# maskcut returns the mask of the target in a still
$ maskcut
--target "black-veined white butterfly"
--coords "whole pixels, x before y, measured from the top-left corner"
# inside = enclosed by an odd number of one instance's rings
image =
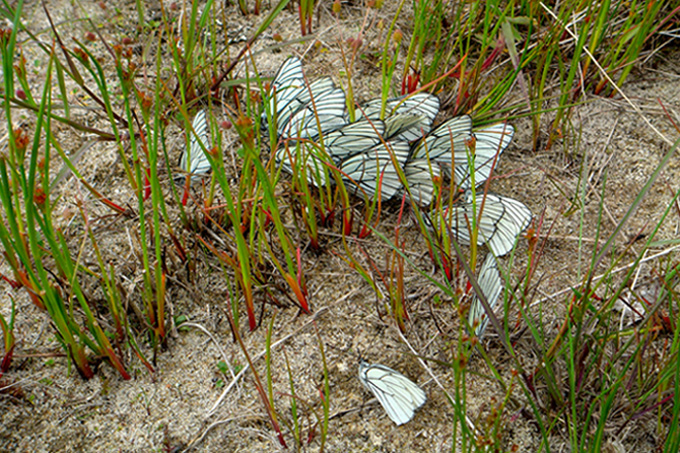
[[[364,386],[373,393],[385,410],[392,421],[398,425],[407,424],[414,416],[415,412],[425,404],[427,397],[424,391],[416,384],[402,374],[388,367],[377,364],[370,364],[360,359],[359,368],[359,379]]]
[[[409,142],[417,140],[429,133],[435,118],[439,112],[440,102],[437,97],[428,93],[419,93],[414,95],[388,99],[385,104],[385,113],[384,117],[386,125],[385,137],[389,139],[404,140]],[[357,110],[357,120],[366,117],[373,120],[381,119],[382,99],[373,99]]]
[[[379,196],[381,200],[387,200],[400,193],[403,186],[392,160],[392,154],[398,164],[402,169],[408,159],[409,149],[408,143],[403,141],[389,141],[384,143],[380,143],[365,151],[351,156],[340,163],[339,168],[359,186],[354,191],[358,194],[362,193],[359,187],[371,197]]]
[[[345,113],[345,94],[343,90],[335,86],[329,77],[322,78],[310,84],[306,83],[300,60],[296,57],[290,57],[282,64],[272,82],[268,100],[269,112],[275,120],[278,138],[314,138],[321,133],[334,130],[346,124]],[[263,129],[268,129],[269,120],[266,111],[262,113],[261,122]]]
[[[413,95],[407,95],[389,99],[385,103],[385,118],[398,114],[421,114],[429,118],[433,121],[439,111],[440,103],[438,97],[428,93],[418,93]],[[357,112],[357,120],[364,116],[370,119],[381,119],[382,99],[376,98],[364,104]]]
[[[411,156],[412,159],[421,159],[427,157],[431,160],[445,162],[451,162],[451,151],[466,154],[466,144],[471,139],[472,123],[471,118],[467,115],[460,115],[452,118],[441,124],[418,143],[414,147]]]
[[[309,182],[318,186],[326,184],[327,164],[338,165],[345,159],[368,151],[375,146],[381,143],[385,127],[383,122],[378,120],[368,122],[364,119],[347,125],[337,130],[330,132],[315,140],[287,140],[277,150],[275,156],[277,163],[288,173],[293,174],[293,168],[301,168],[300,165],[305,165]]]
[[[426,159],[408,160],[404,167],[404,172],[411,196],[418,205],[425,206],[429,205],[432,201],[435,194],[434,190],[435,181],[442,178],[440,168],[437,163]]]
[[[277,72],[271,84],[268,96],[269,112],[273,118],[277,118],[285,113],[289,115],[291,110],[300,106],[291,103],[298,95],[306,85],[302,68],[302,64],[298,57],[289,57],[281,66]],[[261,121],[261,126],[264,131],[268,128],[268,120],[267,111],[262,112]]]
[[[292,175],[295,174],[301,175],[303,171],[307,177],[307,181],[316,186],[321,187],[325,186],[327,182],[329,169],[335,165],[331,158],[323,148],[315,142],[298,140],[292,140],[286,142],[277,149],[275,156],[277,162],[283,170]]]
[[[335,162],[339,164],[342,161],[355,155],[363,153],[381,143],[385,134],[385,124],[379,120],[375,120],[369,121],[364,119],[347,125],[323,136],[323,142],[325,147]]]
[[[426,137],[415,145],[410,156],[410,160],[417,160],[428,159],[442,165],[445,172],[451,175],[458,188],[469,189],[472,185],[472,179],[470,175],[470,168],[474,168],[474,187],[480,187],[490,176],[494,163],[498,157],[507,147],[511,141],[514,134],[513,126],[503,123],[472,131],[472,119],[466,115],[461,115],[450,119],[439,126]]]
[[[418,140],[428,133],[431,128],[432,122],[430,118],[422,114],[410,114],[400,113],[391,116],[385,119],[385,138],[392,140],[399,140],[409,142],[413,142]]]
[[[499,156],[508,147],[514,136],[514,129],[512,125],[505,123],[500,123],[479,129],[474,129],[472,133],[474,139],[469,149],[474,149],[475,161],[475,178],[474,182],[476,187],[480,187],[488,179]],[[471,187],[470,166],[464,166],[460,165],[456,162],[454,169],[455,177],[459,187],[463,189],[467,189]]]
[[[473,225],[473,216],[478,230],[477,241],[478,245],[486,244],[495,256],[503,256],[512,250],[517,238],[528,226],[532,217],[531,211],[522,203],[514,199],[489,193],[485,196],[480,193],[473,205],[472,191],[467,190],[465,196],[465,200],[451,207],[451,210],[436,211],[433,220],[437,225],[442,226],[438,221],[443,220],[443,226],[447,227],[459,243],[463,245],[470,245],[471,229]],[[443,219],[437,215],[442,215]]]
[[[302,89],[289,105],[298,107],[280,113],[277,119],[277,129],[279,138],[316,138],[319,134],[335,130],[346,124],[345,111],[345,92],[340,88],[336,87],[330,77],[325,77],[313,82]]]
[[[489,305],[494,312],[503,288],[503,283],[498,268],[496,258],[493,254],[488,253],[477,275],[477,282]],[[487,313],[476,294],[472,301],[468,314],[468,323],[470,328],[474,329],[474,335],[481,339],[489,321]]]
[[[185,172],[191,174],[191,181],[195,182],[203,175],[207,173],[211,170],[211,166],[205,152],[211,150],[210,141],[210,132],[207,118],[205,110],[201,110],[195,115],[192,125],[192,129],[189,133],[190,140],[180,158],[179,166]],[[184,175],[175,176],[175,181],[180,182],[184,180]]]

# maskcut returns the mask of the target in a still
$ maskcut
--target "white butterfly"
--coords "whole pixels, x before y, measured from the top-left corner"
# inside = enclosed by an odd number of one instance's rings
[[[465,201],[452,206],[450,211],[447,209],[435,212],[434,221],[441,226],[448,227],[458,242],[463,245],[470,245],[471,230],[473,223],[473,217],[477,219],[476,224],[478,230],[477,245],[486,244],[495,256],[499,257],[504,255],[513,249],[516,239],[528,226],[532,217],[531,211],[522,203],[514,199],[488,193],[485,197],[480,195],[476,200],[476,204],[473,208],[473,201],[472,192],[468,190],[465,195]],[[438,214],[443,213],[443,219]],[[444,224],[438,223],[442,219]]]
[[[404,172],[411,196],[418,205],[425,206],[430,204],[434,197],[434,181],[441,178],[441,172],[440,168],[435,162],[424,159],[408,160],[404,167]]]
[[[440,102],[437,97],[428,93],[417,93],[419,94],[388,99],[385,106],[385,120],[386,126],[385,137],[389,139],[405,140],[410,142],[419,139],[429,133],[435,118],[439,112]],[[366,117],[373,120],[381,119],[382,99],[373,99],[358,109],[357,120]]]
[[[211,170],[211,166],[205,152],[211,150],[210,141],[210,132],[205,110],[201,110],[195,115],[192,125],[192,129],[189,134],[190,138],[189,142],[181,156],[179,164],[180,168],[191,175],[191,182],[199,180],[201,176],[207,173]],[[175,176],[175,181],[180,182],[184,180],[184,175]]]
[[[409,142],[413,142],[419,140],[430,131],[432,123],[430,118],[422,114],[400,113],[391,116],[385,119],[385,137],[391,140],[399,140]]]
[[[450,167],[451,149],[462,150],[455,157],[466,156],[465,168],[468,168],[467,161],[466,143],[471,137],[472,122],[470,116],[460,116],[448,120],[412,147],[411,154],[404,168],[405,175],[412,198],[421,206],[428,206],[434,198],[434,180],[442,177],[440,167]]]
[[[428,93],[418,93],[413,95],[406,95],[386,100],[385,107],[385,118],[398,114],[421,114],[429,118],[433,121],[439,111],[440,103],[438,97]],[[364,116],[370,119],[381,119],[380,116],[382,105],[382,98],[376,98],[364,104],[357,112],[357,120]]]
[[[381,143],[385,127],[383,122],[378,120],[368,122],[364,119],[347,125],[339,129],[323,135],[322,139],[310,140],[293,140],[285,141],[277,150],[275,156],[277,163],[288,173],[293,174],[294,168],[301,169],[301,164],[305,164],[309,182],[321,187],[326,184],[327,164],[334,166],[338,165],[345,159],[368,151],[375,146]]]
[[[340,128],[347,123],[345,117],[345,92],[340,88],[336,87],[329,76],[318,80],[303,88],[289,104],[290,108],[280,113],[277,119],[277,129],[279,138],[315,138],[320,134]]]
[[[497,265],[496,258],[490,252],[486,257],[477,275],[477,282],[493,312],[498,303],[503,287],[503,283]],[[489,321],[487,313],[476,294],[472,301],[468,314],[468,323],[470,327],[474,329],[474,335],[481,339]]]
[[[269,112],[273,118],[277,118],[285,113],[289,115],[289,110],[300,107],[296,105],[290,106],[291,103],[298,95],[306,85],[301,62],[298,57],[289,57],[280,67],[272,82],[269,92]],[[261,121],[261,126],[262,130],[268,129],[268,120],[267,111],[262,112]]]
[[[343,90],[336,87],[329,77],[322,78],[310,84],[306,83],[300,60],[296,57],[290,57],[280,67],[271,85],[268,102],[270,116],[274,118],[278,137],[283,139],[292,138],[315,138],[321,133],[334,130],[346,124],[345,113],[345,94]],[[261,125],[264,131],[268,128],[269,120],[266,109],[261,116]]]
[[[387,200],[401,192],[403,186],[392,160],[392,155],[394,156],[397,164],[403,169],[409,154],[409,146],[407,142],[401,141],[389,141],[384,143],[380,143],[365,151],[351,156],[345,159],[339,164],[339,168],[353,181],[359,186],[353,192],[361,194],[360,188],[372,197],[378,196],[383,200]]]
[[[402,374],[388,367],[377,364],[368,364],[365,360],[360,360],[359,367],[359,379],[366,388],[371,391],[381,404],[392,421],[398,425],[406,424],[414,417],[415,411],[422,407],[427,399],[425,392],[417,385]]]
[[[276,162],[280,165],[283,170],[292,175],[305,172],[308,182],[318,187],[325,187],[328,179],[328,173],[335,165],[328,153],[317,143],[310,141],[295,140],[293,141],[287,141],[277,149],[275,156]]]
[[[470,146],[471,151],[474,150],[475,187],[479,187],[484,184],[489,177],[494,165],[501,153],[508,147],[514,136],[514,129],[512,125],[505,123],[500,123],[479,129],[474,129],[472,133],[474,140]],[[459,187],[463,189],[471,188],[470,165],[459,165],[457,161],[454,167],[455,179]]]
[[[512,126],[504,123],[498,124],[472,132],[472,119],[466,115],[462,115],[450,119],[439,126],[426,137],[414,146],[410,158],[412,160],[428,159],[442,165],[443,169],[450,175],[453,168],[453,178],[458,188],[469,189],[472,185],[470,174],[470,168],[474,168],[475,180],[475,187],[481,186],[489,177],[494,163],[498,157],[508,146],[514,134]],[[473,161],[475,166],[470,167]]]
[[[341,161],[358,154],[364,153],[375,146],[381,143],[385,134],[385,123],[379,120],[374,120],[370,121],[363,119],[347,125],[335,131],[327,133],[323,137],[324,146],[335,162],[339,164]]]

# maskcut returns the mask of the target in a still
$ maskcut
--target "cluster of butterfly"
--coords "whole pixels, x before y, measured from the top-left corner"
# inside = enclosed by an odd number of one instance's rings
[[[337,168],[354,189],[385,200],[404,194],[405,188],[399,176],[400,170],[404,174],[408,188],[407,192],[419,205],[428,206],[435,197],[435,181],[439,181],[444,173],[465,193],[460,202],[446,210],[434,209],[428,218],[431,226],[437,226],[440,232],[449,230],[460,244],[470,245],[470,225],[475,217],[478,245],[486,244],[496,256],[503,256],[513,249],[516,238],[529,224],[531,217],[529,209],[519,201],[493,194],[477,199],[472,189],[482,186],[490,176],[498,157],[509,144],[514,133],[512,126],[503,123],[473,131],[470,116],[464,115],[449,119],[433,130],[432,125],[439,110],[438,97],[425,93],[388,100],[385,109],[389,114],[381,121],[381,100],[372,100],[359,109],[356,121],[350,123],[345,110],[345,94],[328,76],[307,84],[299,58],[291,57],[285,61],[275,76],[261,121],[262,127],[267,130],[270,118],[274,120],[279,144],[275,154],[277,162],[287,172],[304,171],[310,182],[321,186],[333,180],[328,177],[330,168]],[[211,170],[211,166],[205,152],[210,149],[210,131],[205,110],[201,110],[194,118],[189,143],[180,160],[180,168],[191,175],[192,183]]]
[[[532,216],[528,208],[517,200],[488,193],[477,200],[475,190],[487,181],[500,155],[510,143],[514,134],[512,126],[502,123],[473,131],[471,118],[466,115],[451,118],[432,130],[433,123],[439,111],[439,98],[426,93],[387,100],[384,107],[381,99],[370,101],[359,109],[356,120],[351,123],[346,112],[346,95],[328,76],[307,84],[299,58],[291,57],[284,62],[274,78],[261,119],[262,131],[268,130],[272,120],[277,137],[276,161],[286,172],[303,171],[310,183],[323,187],[334,180],[329,177],[331,169],[337,169],[354,190],[384,200],[405,195],[424,207],[430,205],[436,196],[435,182],[447,176],[464,192],[463,199],[449,209],[434,209],[427,220],[431,228],[449,232],[461,245],[471,245],[471,224],[476,223],[478,245],[486,245],[490,250],[478,273],[478,283],[492,310],[496,308],[503,286],[496,260],[511,251],[517,238],[529,224]],[[376,397],[392,420],[398,425],[408,422],[426,401],[425,392],[401,373],[379,364],[370,364],[360,360],[359,379]],[[209,148],[210,133],[205,111],[200,111],[194,119],[189,143],[180,160],[180,166],[195,181],[212,168],[205,153]],[[469,311],[468,322],[477,337],[481,337],[488,323],[488,317],[479,299],[474,297]],[[405,176],[406,188],[402,182],[400,171]]]
[[[356,121],[350,122],[346,109],[345,93],[328,76],[308,84],[298,58],[290,57],[282,64],[273,80],[261,122],[263,129],[268,129],[270,120],[274,122],[278,143],[275,155],[276,161],[287,172],[304,172],[311,183],[321,186],[330,182],[329,169],[336,168],[356,191],[385,200],[406,194],[422,206],[430,205],[436,196],[436,184],[445,174],[465,195],[450,209],[434,209],[426,219],[429,226],[436,230],[449,232],[461,245],[470,245],[473,222],[477,233],[477,245],[486,244],[495,257],[503,256],[513,249],[516,239],[529,224],[533,214],[524,204],[511,198],[493,194],[476,197],[474,189],[481,187],[488,180],[501,153],[507,148],[514,134],[513,127],[504,123],[473,130],[471,118],[465,114],[447,120],[433,130],[432,126],[439,111],[439,99],[434,95],[423,93],[387,100],[384,107],[381,99],[370,101],[358,109]],[[496,300],[501,282],[495,259],[488,257],[478,273],[485,294],[489,300]],[[477,335],[483,333],[487,320],[475,321]],[[475,319],[479,319],[479,302],[475,301],[470,312]],[[407,188],[402,183],[399,172],[403,172]]]
[[[355,122],[349,122],[344,91],[336,86],[328,76],[307,84],[299,58],[291,57],[284,62],[273,80],[261,122],[263,129],[268,129],[270,120],[274,122],[278,143],[275,155],[276,161],[287,172],[304,172],[311,183],[321,186],[330,182],[329,169],[338,169],[354,190],[385,200],[405,194],[423,206],[430,205],[436,196],[435,181],[440,181],[444,175],[452,179],[458,189],[465,191],[461,201],[447,211],[435,210],[430,218],[432,223],[444,222],[462,245],[470,245],[469,226],[473,215],[477,218],[478,244],[487,244],[495,256],[502,256],[512,250],[516,238],[527,226],[531,218],[531,212],[520,202],[506,197],[490,194],[475,204],[473,189],[482,186],[490,176],[498,157],[509,144],[514,134],[512,126],[502,123],[473,131],[471,118],[466,115],[450,118],[432,131],[432,126],[439,111],[439,99],[434,95],[423,93],[387,100],[385,107],[386,116],[382,114],[382,102],[379,98],[359,107]],[[404,175],[408,189],[402,184],[401,171]]]
[[[460,244],[471,245],[471,224],[476,223],[478,245],[486,244],[490,251],[477,274],[479,286],[492,309],[496,308],[503,286],[496,258],[511,252],[517,238],[529,224],[532,216],[528,208],[517,200],[492,194],[476,199],[475,190],[487,181],[500,155],[509,144],[514,134],[512,126],[502,123],[473,131],[471,118],[466,115],[451,118],[432,130],[433,123],[439,111],[438,97],[425,93],[387,100],[384,107],[381,99],[370,101],[359,108],[356,120],[351,123],[346,112],[345,94],[328,76],[308,84],[299,59],[292,57],[283,63],[273,80],[261,122],[264,131],[272,120],[278,141],[274,159],[287,173],[304,172],[310,183],[322,186],[333,181],[329,176],[330,169],[337,169],[354,190],[384,200],[404,194],[422,206],[430,205],[436,197],[435,182],[446,176],[465,193],[460,202],[448,209],[434,209],[428,219],[429,226],[451,233]],[[392,420],[398,425],[408,422],[426,401],[425,392],[401,373],[379,364],[370,365],[361,359],[359,369],[359,379],[376,397]],[[469,312],[468,323],[474,330],[476,336],[481,337],[488,323],[488,317],[478,297],[474,297]],[[406,182],[403,186],[400,170]]]
[[[329,76],[310,83],[306,82],[299,59],[293,56],[283,63],[272,83],[266,110],[262,115],[261,124],[265,131],[273,117],[279,145],[275,155],[277,162],[289,173],[294,168],[304,168],[311,182],[325,186],[329,167],[339,169],[356,190],[384,200],[403,194],[404,189],[397,166],[404,174],[411,194],[420,205],[430,205],[434,195],[433,179],[440,178],[442,170],[450,176],[452,170],[457,187],[468,190],[471,186],[469,142],[474,141],[476,186],[488,178],[496,155],[508,146],[513,134],[512,127],[501,124],[473,133],[470,116],[460,116],[453,118],[431,131],[434,120],[439,112],[439,99],[434,95],[423,93],[387,100],[385,107],[387,115],[382,121],[382,99],[376,99],[359,108],[355,122],[349,122],[344,91],[335,85]]]

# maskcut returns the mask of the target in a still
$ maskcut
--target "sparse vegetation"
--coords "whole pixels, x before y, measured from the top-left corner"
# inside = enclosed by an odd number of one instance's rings
[[[151,381],[165,382],[172,368],[191,381],[191,391],[165,385],[204,418],[178,429],[173,418],[151,419],[170,403],[140,387],[146,419],[129,420],[145,428],[144,445],[115,442],[116,448],[226,448],[355,451],[359,449],[482,451],[575,451],[680,450],[680,362],[678,358],[678,266],[677,105],[665,98],[655,111],[626,95],[633,74],[642,78],[651,65],[680,58],[675,39],[680,7],[656,0],[546,3],[531,1],[458,2],[438,0],[348,2],[280,1],[274,4],[240,0],[234,5],[185,1],[146,5],[64,3],[72,16],[51,2],[28,6],[22,1],[1,3],[2,105],[4,113],[0,165],[2,276],[0,394],[12,412],[2,448],[27,449],[16,437],[33,425],[20,407],[43,404],[39,388],[66,400],[59,379],[70,379],[69,398],[82,401]],[[262,128],[269,84],[278,64],[292,53],[304,59],[309,80],[329,74],[346,93],[348,117],[354,121],[364,100],[428,92],[441,100],[438,122],[467,113],[478,127],[506,120],[518,130],[517,149],[502,156],[490,181],[475,190],[480,201],[487,192],[510,192],[532,209],[535,218],[500,265],[503,281],[502,310],[491,311],[475,277],[487,247],[478,242],[478,218],[470,218],[470,247],[461,246],[444,220],[460,196],[455,183],[437,173],[434,205],[420,207],[413,196],[384,201],[360,189],[333,165],[324,146],[280,139],[274,124]],[[430,400],[411,423],[396,431],[375,405],[364,409],[356,371],[359,353],[401,370],[425,385]],[[630,169],[609,167],[631,150],[588,147],[585,110],[597,101],[608,102],[639,124],[642,162]],[[192,119],[200,109],[208,112],[211,175],[195,183],[174,164],[191,137]],[[466,315],[477,293],[490,320],[486,338],[476,338]],[[85,447],[69,438],[62,448],[106,449],[102,436]],[[309,151],[327,164],[312,175],[304,157]],[[284,172],[274,153],[285,146],[291,174]],[[78,437],[57,425],[50,437]],[[181,354],[190,338],[198,348]],[[202,331],[211,337],[210,347],[203,347]],[[100,378],[99,391],[84,390]],[[231,433],[245,434],[250,446]]]

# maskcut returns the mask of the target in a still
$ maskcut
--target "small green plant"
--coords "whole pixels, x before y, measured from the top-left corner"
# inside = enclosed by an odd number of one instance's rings
[[[0,362],[0,378],[9,368],[11,363],[16,342],[14,334],[15,308],[15,301],[12,299],[11,311],[9,319],[9,323],[0,313],[0,327],[2,330],[4,351],[2,359]]]

